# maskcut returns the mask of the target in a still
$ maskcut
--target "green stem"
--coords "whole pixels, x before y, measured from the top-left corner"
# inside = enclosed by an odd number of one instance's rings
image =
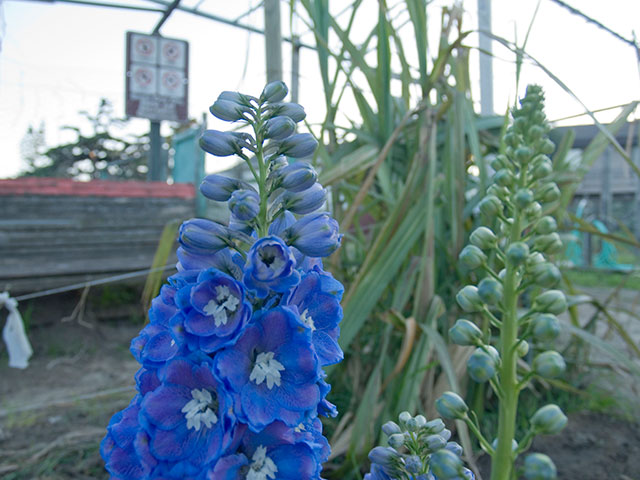
[[[464,420],[468,427],[477,438],[483,450],[490,455],[494,455],[494,450],[492,446],[482,434],[480,430],[476,424],[468,416]]]
[[[263,155],[263,143],[262,128],[261,107],[256,110],[256,121],[254,125],[254,130],[256,138],[256,151],[255,155],[257,160],[258,168],[258,176],[257,180],[260,200],[260,208],[257,220],[257,231],[259,239],[268,235],[267,209],[269,192],[266,187],[267,167]]]

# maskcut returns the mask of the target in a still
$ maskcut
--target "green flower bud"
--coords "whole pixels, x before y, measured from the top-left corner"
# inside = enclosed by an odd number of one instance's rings
[[[553,435],[558,434],[567,424],[567,418],[559,407],[553,403],[540,408],[531,418],[530,422],[533,430],[536,434]]]
[[[523,142],[520,136],[512,132],[509,132],[505,134],[504,138],[505,144],[513,148],[517,148],[519,144]]]
[[[544,235],[556,232],[557,228],[557,223],[555,219],[551,216],[545,216],[540,219],[535,225],[534,229],[536,233]]]
[[[456,296],[456,299],[461,308],[465,311],[469,312],[473,312],[481,310],[483,305],[482,301],[478,294],[477,287],[471,285],[467,285],[460,290]]]
[[[546,263],[545,257],[540,253],[536,252],[531,254],[528,258],[526,262],[526,266],[528,270],[532,268],[536,265]]]
[[[487,381],[495,376],[497,372],[497,363],[494,357],[481,348],[479,346],[469,358],[467,365],[467,369],[472,379],[478,383],[482,383]]]
[[[406,426],[408,431],[413,432],[414,432],[418,431],[420,427],[419,428],[418,422],[416,419],[416,417],[412,417],[406,421]]]
[[[529,255],[529,248],[527,244],[523,242],[515,242],[508,246],[506,253],[507,260],[514,265],[518,266],[524,263],[527,259]]]
[[[458,319],[454,325],[449,330],[449,338],[452,343],[463,346],[478,345],[482,340],[482,331],[473,323],[465,319]]]
[[[555,144],[549,139],[545,139],[540,146],[539,150],[544,154],[546,155],[550,155],[554,152],[555,148]]]
[[[491,277],[485,277],[478,285],[478,294],[483,301],[487,304],[491,305],[495,305],[501,301],[503,296],[503,288],[502,284],[498,281]]]
[[[388,441],[389,446],[393,447],[393,448],[397,449],[404,445],[405,439],[405,435],[402,433],[397,433],[389,436]]]
[[[519,189],[514,196],[516,205],[521,209],[525,209],[532,203],[534,199],[534,193],[529,189]]]
[[[479,209],[483,214],[489,218],[495,217],[498,213],[502,213],[503,209],[503,205],[499,198],[494,195],[488,195],[480,201],[478,205]]]
[[[428,436],[424,438],[424,442],[429,450],[434,451],[442,449],[447,443],[445,439],[439,435],[434,434]]]
[[[567,303],[566,298],[563,292],[559,290],[549,290],[537,296],[533,302],[533,309],[542,312],[558,315],[564,312],[567,308]]]
[[[538,453],[528,454],[525,459],[524,464],[524,475],[527,480],[555,480],[557,477],[557,473],[556,468],[551,459],[546,455]]]
[[[477,246],[471,245],[467,245],[462,250],[459,255],[459,259],[461,264],[470,270],[474,270],[478,268],[486,262],[487,256]]]
[[[560,323],[556,316],[551,314],[541,314],[536,316],[532,323],[532,331],[535,339],[544,342],[553,341],[560,333]]]
[[[430,455],[429,462],[430,468],[433,473],[438,479],[447,480],[447,479],[460,478],[463,467],[462,461],[455,453],[443,448]]]
[[[501,169],[495,173],[493,177],[493,181],[498,185],[505,187],[510,187],[514,181],[514,177],[512,173],[507,169]]]
[[[532,366],[533,370],[539,375],[545,378],[555,378],[561,375],[566,369],[566,365],[564,359],[558,352],[551,350],[539,354],[534,358]]]
[[[514,156],[516,160],[517,161],[523,164],[526,164],[531,158],[532,153],[530,149],[525,146],[524,146],[517,148],[514,152]]]
[[[472,244],[483,250],[487,250],[495,247],[497,243],[497,238],[493,231],[485,226],[482,226],[475,229],[471,234],[469,239],[471,244]]]
[[[506,277],[506,269],[502,268],[498,273],[498,276],[501,281],[504,281]]]
[[[541,235],[536,238],[534,242],[533,247],[535,250],[549,254],[553,254],[559,252],[562,248],[562,242],[559,235],[555,232],[544,235]]]
[[[445,424],[444,423],[440,418],[436,418],[436,419],[430,421],[426,423],[424,427],[426,431],[433,434],[442,432],[445,428]]]
[[[527,341],[523,340],[518,342],[517,347],[517,352],[518,356],[522,358],[522,357],[526,356],[529,351],[529,344]]]
[[[511,165],[508,159],[505,155],[501,154],[499,154],[492,160],[490,164],[493,169],[497,171],[501,169],[507,168],[511,168]]]
[[[545,155],[543,160],[539,161],[532,170],[531,174],[534,179],[541,179],[546,177],[550,175],[553,171],[553,167],[552,162]]]
[[[500,355],[497,349],[491,345],[486,345],[482,347],[484,351],[490,355],[493,359],[497,366],[498,365],[500,364]]]
[[[530,127],[528,133],[529,138],[532,140],[537,140],[541,138],[545,134],[545,130],[541,126],[537,125],[533,125],[535,126]]]
[[[463,419],[468,411],[468,407],[462,398],[454,392],[448,391],[442,394],[435,402],[436,409],[440,416],[447,419]]]
[[[518,447],[518,442],[514,439],[512,439],[512,450],[514,453],[517,449]],[[492,447],[495,449],[497,449],[498,443],[498,438],[495,438],[492,443]]]
[[[556,286],[561,279],[561,274],[558,268],[554,265],[550,263],[539,263],[527,270],[532,277],[533,282],[541,287],[550,288]]]
[[[399,414],[399,422],[404,425],[405,424],[412,418],[411,414],[407,411],[404,411]]]
[[[541,203],[548,203],[553,202],[559,199],[561,194],[559,189],[555,182],[548,182],[540,187],[536,192],[536,199]]]
[[[524,213],[529,221],[530,221],[538,217],[542,212],[542,207],[539,202],[532,202],[526,209]]]
[[[541,111],[539,110],[532,113],[531,118],[532,121],[537,124],[541,124],[545,122],[546,118],[545,114]]]
[[[499,198],[504,199],[508,198],[510,195],[510,191],[508,187],[497,185],[499,184],[494,183],[487,188],[487,194],[495,196]]]
[[[519,117],[514,119],[513,128],[517,131],[524,133],[526,131],[527,125],[527,119],[522,117]]]

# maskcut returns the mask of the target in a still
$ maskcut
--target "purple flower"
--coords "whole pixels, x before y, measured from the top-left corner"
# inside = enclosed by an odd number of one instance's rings
[[[299,250],[304,254],[313,257],[325,257],[330,255],[340,246],[341,240],[343,235],[339,234],[337,221],[330,216],[328,212],[318,212],[303,216],[283,232],[281,236],[288,245],[293,246]]]
[[[185,331],[196,337],[198,348],[206,353],[210,353],[234,342],[238,334],[247,323],[251,315],[251,305],[246,301],[243,287],[231,277],[213,269],[209,269],[200,273],[196,284],[189,292],[191,309],[185,314],[184,323]]]
[[[202,466],[219,458],[233,442],[234,436],[240,433],[241,427],[236,424],[232,406],[232,400],[224,385],[214,375],[209,362],[195,363],[183,357],[171,361],[159,371],[160,386],[145,395],[141,403],[140,416],[146,425],[150,439],[150,451],[157,460],[172,462],[187,460],[195,466]]]
[[[227,348],[219,352],[216,357],[216,368],[220,376],[239,397],[244,421],[248,422],[251,429],[258,432],[274,420],[280,420],[293,428],[303,422],[307,416],[314,412],[320,400],[320,390],[317,384],[318,378],[318,362],[311,347],[310,331],[302,327],[297,315],[287,308],[279,307],[267,311],[257,318],[244,331],[233,348]]]
[[[259,298],[263,298],[267,296],[270,290],[280,293],[285,292],[300,281],[300,274],[295,270],[296,262],[292,252],[281,239],[275,236],[268,236],[260,239],[254,243],[249,252],[244,277],[244,283],[249,289],[254,291]]]
[[[339,324],[343,315],[338,295],[331,290],[343,287],[335,279],[325,272],[315,269],[303,276],[299,284],[288,298],[287,305],[294,307],[299,314],[302,322],[310,329],[312,336],[312,342],[316,353],[322,366],[338,363],[343,359],[343,353],[337,342],[339,334]]]

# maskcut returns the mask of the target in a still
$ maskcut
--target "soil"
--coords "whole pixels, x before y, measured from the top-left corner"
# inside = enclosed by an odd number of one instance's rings
[[[134,393],[133,376],[138,367],[128,350],[129,343],[143,325],[140,307],[131,303],[108,308],[97,303],[89,301],[82,318],[61,321],[64,317],[70,315],[80,299],[79,294],[53,296],[20,305],[34,351],[30,366],[24,370],[8,368],[6,351],[0,347],[0,478],[4,480],[49,479],[108,479],[98,452],[98,446],[110,417],[117,411],[125,407]],[[536,438],[532,450],[548,454],[556,463],[560,480],[640,480],[640,426],[611,416],[589,412],[570,415],[569,427],[560,436]],[[5,312],[0,312],[0,328],[3,324]],[[486,466],[487,461],[486,457],[480,459],[480,464]]]

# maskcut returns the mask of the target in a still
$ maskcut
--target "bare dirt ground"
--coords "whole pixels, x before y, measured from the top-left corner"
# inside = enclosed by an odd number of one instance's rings
[[[79,293],[45,298],[32,304],[22,304],[20,309],[28,325],[28,334],[34,349],[34,355],[28,370],[8,369],[6,352],[0,348],[0,479],[7,480],[47,479],[108,479],[98,452],[98,446],[110,417],[117,411],[125,407],[134,393],[133,376],[138,367],[128,350],[129,343],[143,325],[140,311],[134,304],[111,307],[89,304],[83,321],[73,320],[62,322],[62,318],[71,314],[79,299]],[[586,412],[571,415],[568,429],[560,436],[538,438],[533,449],[549,454],[559,467],[559,480],[640,480],[640,425],[607,415]]]

